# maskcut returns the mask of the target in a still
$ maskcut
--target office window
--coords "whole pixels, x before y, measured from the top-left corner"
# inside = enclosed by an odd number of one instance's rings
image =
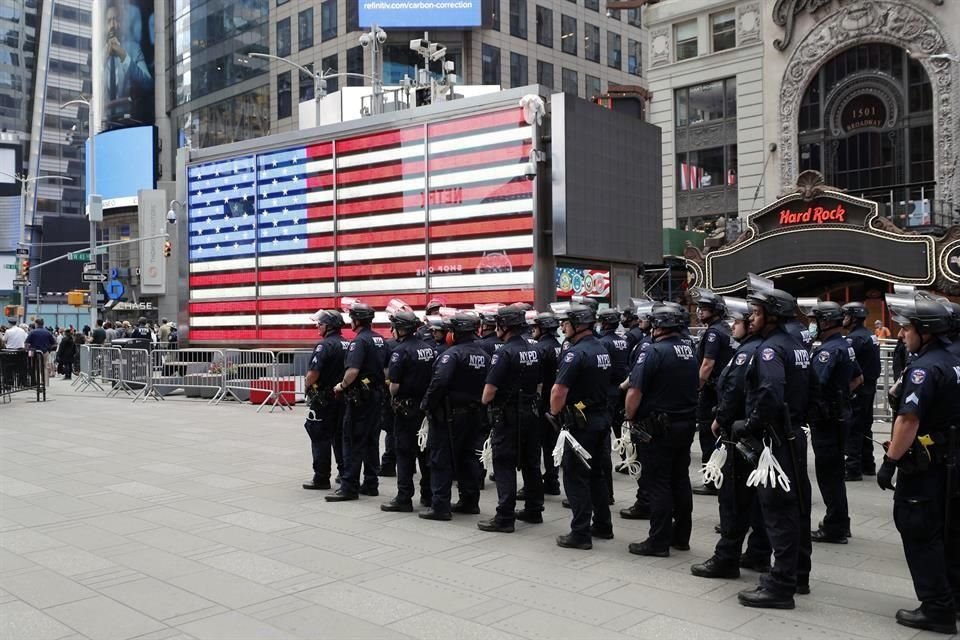
[[[321,59],[321,68],[324,74],[335,73],[339,72],[337,53]],[[326,80],[326,89],[328,94],[333,93],[339,90],[339,78],[335,77]]]
[[[527,39],[527,0],[509,0],[510,4],[510,31],[511,35],[517,37]]]
[[[290,18],[286,18],[276,23],[276,55],[280,57],[286,57],[290,55],[291,51],[291,27]]]
[[[584,0],[584,8],[599,12],[599,0]]]
[[[628,39],[628,73],[633,75],[642,76],[642,55],[643,47],[641,42],[632,39]]]
[[[277,118],[280,120],[291,117],[292,113],[292,99],[291,72],[287,71],[277,75]]]
[[[527,56],[512,52],[510,54],[510,69],[511,87],[521,87],[528,85],[528,60]]]
[[[566,68],[562,68],[562,91],[574,95],[579,95],[578,84],[578,75],[576,71]]]
[[[553,64],[541,61],[537,61],[537,83],[551,89],[554,89],[554,68]]]
[[[338,33],[338,23],[337,0],[325,0],[321,5],[321,41],[327,41],[336,38]]]
[[[499,31],[500,29],[500,0],[481,0],[482,22],[484,27]]]
[[[359,30],[359,7],[358,2],[353,2],[351,1],[346,3],[346,33]]]
[[[619,34],[607,31],[607,65],[612,68],[619,70],[622,68],[622,52],[621,48],[622,40]]]
[[[641,8],[627,9],[627,22],[629,25],[642,28],[643,27],[642,20]]]
[[[575,18],[565,15],[561,15],[561,48],[563,52],[573,55],[577,55],[577,22]]]
[[[731,10],[711,16],[711,24],[713,51],[717,52],[729,49],[734,48],[736,44],[736,25],[735,10]]]
[[[315,82],[312,74],[307,74],[302,71],[298,71],[299,91],[299,102],[309,101],[315,98]],[[311,63],[303,65],[312,72],[315,66]]]
[[[552,10],[538,5],[536,7],[536,15],[537,43],[544,46],[551,48],[553,47],[553,14]]]
[[[314,26],[313,22],[314,14],[313,7],[299,12],[298,17],[298,50],[302,51],[313,46],[314,42]]]
[[[600,96],[602,92],[601,89],[601,81],[599,77],[588,75],[585,76],[586,84],[586,96],[589,100]]]
[[[737,182],[737,145],[730,145],[726,147],[718,147],[682,153],[677,154],[677,183],[679,191],[684,191],[721,186],[735,186]]]
[[[359,45],[347,50],[346,56],[346,73],[356,73],[360,74],[364,73],[364,49]],[[364,86],[364,78],[358,77],[347,77],[346,82],[346,86]]]
[[[598,27],[584,22],[584,44],[585,58],[590,61],[596,62],[600,62],[600,31]]]
[[[729,78],[675,90],[676,118],[677,126],[695,125],[723,119],[736,119],[736,78]]]
[[[698,56],[697,28],[698,28],[696,19],[675,25],[676,61],[684,60]]]
[[[621,10],[614,10],[608,9],[606,14],[608,18],[614,20],[618,21],[622,21]]]
[[[482,48],[482,84],[487,85],[500,85],[501,76],[500,49],[483,43]]]

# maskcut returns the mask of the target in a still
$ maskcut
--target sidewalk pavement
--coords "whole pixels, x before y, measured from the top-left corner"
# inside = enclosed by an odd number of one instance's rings
[[[943,637],[897,626],[892,617],[898,608],[917,606],[892,517],[892,496],[869,481],[849,485],[854,537],[848,545],[815,545],[810,596],[798,596],[794,611],[764,611],[738,606],[735,593],[756,583],[756,574],[746,571],[739,581],[711,581],[690,576],[689,566],[710,556],[715,540],[716,500],[696,495],[692,549],[661,559],[635,557],[626,552],[627,542],[645,539],[647,522],[614,519],[615,540],[596,542],[592,552],[558,549],[553,538],[568,529],[569,512],[549,496],[543,525],[519,525],[513,535],[478,532],[476,522],[493,514],[496,494],[491,482],[481,496],[482,516],[459,516],[449,523],[427,522],[409,514],[383,514],[378,505],[394,496],[395,480],[383,480],[380,497],[339,504],[324,503],[323,492],[302,491],[300,484],[311,477],[308,439],[302,427],[305,410],[257,414],[251,405],[227,404],[215,407],[185,397],[139,403],[74,392],[62,380],[54,380],[47,404],[32,403],[25,395],[0,408],[0,638],[22,640],[140,640],[273,638],[529,640],[663,638],[730,640],[737,638],[900,640]],[[635,487],[626,476],[616,475],[617,509],[630,505]],[[823,515],[818,492],[814,490],[814,523]]]

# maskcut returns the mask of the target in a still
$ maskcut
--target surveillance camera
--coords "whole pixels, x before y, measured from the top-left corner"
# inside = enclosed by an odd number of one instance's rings
[[[371,40],[370,35],[366,33],[359,37],[359,42],[362,47],[366,48],[371,44]]]
[[[444,71],[451,73],[455,71],[455,65],[454,61],[450,60],[447,60],[444,64]]]
[[[379,44],[384,44],[387,40],[387,33],[382,30],[378,30],[376,34],[376,39]]]
[[[176,212],[172,208],[168,210],[166,217],[168,224],[175,224],[177,220]]]
[[[535,162],[527,162],[524,167],[524,176],[528,181],[532,181],[536,176],[537,170]]]
[[[446,54],[446,47],[439,47],[434,52],[430,54],[429,59],[432,63],[433,62],[440,60],[444,58]]]
[[[422,43],[422,39],[411,39],[409,45],[410,50],[415,51],[419,51],[421,47]]]

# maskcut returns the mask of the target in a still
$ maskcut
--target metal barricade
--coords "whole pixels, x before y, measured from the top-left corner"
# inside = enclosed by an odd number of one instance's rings
[[[271,404],[271,413],[278,405],[282,409],[289,408],[292,403],[289,398],[290,392],[286,388],[288,384],[281,383],[280,374],[286,370],[279,367],[275,352],[267,349],[242,350],[232,349],[224,351],[225,392],[219,400],[231,398],[241,402],[251,402],[258,405],[258,413],[266,404]]]
[[[92,345],[82,345],[80,348],[80,371],[72,384],[79,391],[83,391],[92,386],[100,391],[104,391],[103,387],[97,382],[97,378],[102,376],[104,357],[104,351],[105,347]]]
[[[107,393],[107,397],[112,397],[123,393],[134,396],[134,400],[141,394],[148,385],[149,359],[149,351],[142,349],[111,347],[108,353],[108,373],[103,380],[110,382],[112,386]]]
[[[878,379],[876,394],[874,400],[874,422],[880,421],[893,422],[894,416],[888,400],[889,391],[896,381],[893,374],[893,353],[897,344],[896,340],[880,340],[881,375]]]
[[[0,403],[10,402],[13,393],[32,391],[36,392],[36,402],[46,401],[45,354],[18,350],[0,350]]]
[[[150,396],[159,399],[182,388],[186,397],[207,399],[211,403],[219,402],[226,393],[225,380],[226,360],[223,349],[156,349],[151,352],[151,362],[149,382],[149,390],[144,393],[144,397]]]
[[[290,349],[276,351],[278,367],[278,376],[281,381],[292,381],[292,402],[298,402],[305,400],[306,389],[305,384],[305,375],[308,369],[313,354],[313,350]]]

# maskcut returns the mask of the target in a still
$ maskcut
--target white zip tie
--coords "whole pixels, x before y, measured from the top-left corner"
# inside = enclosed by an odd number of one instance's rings
[[[552,453],[555,466],[560,467],[562,463],[563,454],[565,449],[565,445],[569,443],[574,452],[588,469],[591,468],[588,460],[592,457],[590,453],[583,448],[580,444],[570,433],[566,428],[559,432],[557,443]]]
[[[778,486],[786,492],[791,491],[789,478],[773,454],[770,445],[769,439],[764,439],[764,448],[761,454],[757,468],[749,474],[747,481],[747,487],[753,487],[762,486],[766,488],[775,488]]]
[[[724,476],[722,469],[726,462],[728,454],[726,445],[721,443],[719,447],[714,450],[709,459],[702,467],[701,472],[704,484],[714,484],[718,489],[722,487]]]
[[[429,430],[429,423],[428,418],[425,417],[417,434],[417,441],[420,451],[425,451],[427,445]]]
[[[476,452],[484,469],[489,471],[493,469],[493,453],[491,437],[489,437],[485,440],[481,449]]]
[[[637,459],[637,455],[636,448],[631,438],[629,422],[625,421],[621,427],[621,437],[612,441],[611,451],[618,453],[623,460],[615,465],[618,470],[626,469],[631,477],[635,478],[639,477],[641,470],[641,466]]]

